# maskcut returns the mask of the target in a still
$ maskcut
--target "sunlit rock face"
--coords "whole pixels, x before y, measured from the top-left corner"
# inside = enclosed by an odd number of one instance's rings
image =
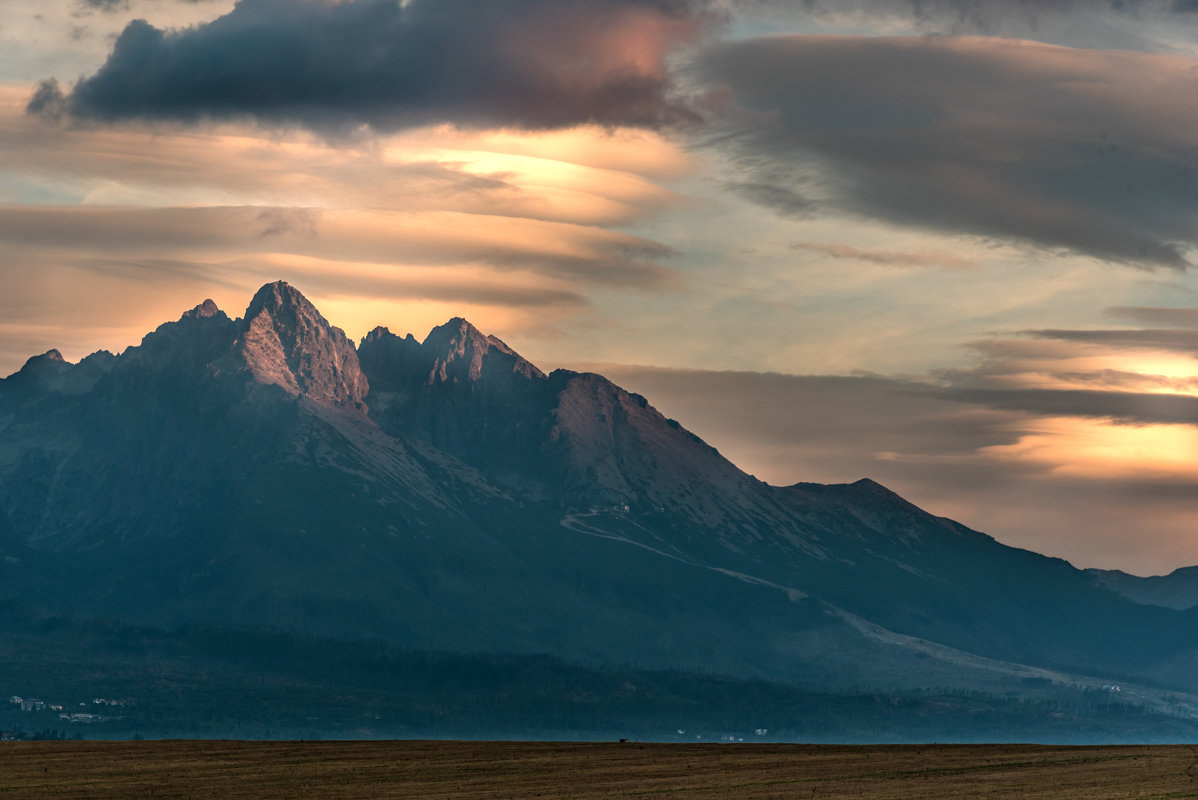
[[[322,405],[366,411],[364,399],[368,391],[368,382],[361,370],[355,349],[342,330],[331,325],[302,294],[286,283],[280,281],[262,287],[253,298],[246,312],[237,346],[240,355],[255,380],[261,383],[278,385],[293,395],[303,395]]]
[[[453,318],[448,322],[432,330],[423,345],[432,360],[432,369],[425,383],[477,381],[482,378],[485,367],[489,377],[509,373],[528,379],[545,377],[544,373],[510,348],[497,337],[485,335],[463,318]]]

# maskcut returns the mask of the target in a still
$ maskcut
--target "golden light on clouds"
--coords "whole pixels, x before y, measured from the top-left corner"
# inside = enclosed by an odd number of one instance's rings
[[[653,133],[590,126],[555,132],[463,132],[442,125],[359,142],[330,141],[300,130],[268,130],[246,125],[214,124],[201,128],[163,124],[148,130],[133,125],[102,127],[52,125],[23,112],[33,86],[0,86],[0,154],[6,156],[0,174],[51,191],[69,186],[74,200],[92,204],[147,205],[264,204],[342,209],[432,209],[529,217],[588,225],[626,224],[661,211],[682,200],[658,182],[680,176],[692,168],[695,160],[679,145]]]
[[[742,418],[743,444],[728,444],[741,466],[780,481],[875,478],[986,530],[1025,537],[1027,530],[1115,527],[1111,484],[1154,477],[1194,484],[1195,438],[1189,426],[1112,424],[1187,420],[1198,389],[1198,362],[1186,349],[1186,316],[1135,315],[1195,297],[1193,175],[1198,109],[1192,102],[1198,59],[1173,43],[1152,52],[1152,37],[1086,42],[1090,27],[1069,41],[1019,42],[1023,27],[972,37],[914,34],[976,31],[952,2],[912,23],[903,12],[809,14],[795,26],[778,3],[536,3],[509,20],[512,4],[487,3],[495,14],[445,16],[455,46],[435,46],[396,73],[376,66],[409,62],[365,34],[337,42],[262,3],[49,0],[0,6],[0,375],[53,346],[73,361],[100,347],[119,350],[208,296],[235,317],[262,282],[287,279],[355,339],[377,324],[417,336],[459,314],[548,367],[585,360],[733,371],[761,391],[725,384],[723,403],[693,428],[713,443]],[[162,31],[160,55],[197,53],[197,73],[117,69],[133,51],[117,52],[116,37],[136,17]],[[289,68],[265,69],[244,40],[270,48],[290,35],[314,45]],[[1063,484],[1086,484],[1086,525],[1056,515]],[[237,10],[234,17],[185,41],[166,33]],[[1110,324],[1109,307],[1133,311],[1119,323],[1169,330],[1081,330]],[[754,370],[830,378],[829,382],[748,377]],[[716,391],[711,384],[674,390],[689,403]],[[212,62],[238,77],[226,86],[208,83]],[[41,114],[25,112],[42,79],[56,78],[42,92]],[[109,62],[86,104],[75,92]],[[1135,507],[1166,515],[1156,495]],[[585,119],[601,124],[528,132]],[[952,21],[924,28],[946,10]]]
[[[980,448],[976,453],[981,458],[1025,465],[1058,477],[1109,480],[1140,480],[1156,478],[1198,482],[1198,426],[1191,424],[1152,424],[1151,410],[1158,407],[1148,397],[1172,396],[1179,399],[1198,396],[1198,358],[1160,346],[1132,346],[1139,331],[1040,331],[1033,339],[993,339],[976,345],[986,358],[965,380],[972,390],[1022,393],[1033,404],[1007,427],[1017,440]],[[1034,411],[1037,396],[1069,398]],[[1104,416],[1102,397],[1118,398],[1118,402],[1107,406]]]
[[[478,265],[405,266],[401,271],[388,264],[364,262],[339,262],[336,276],[330,276],[327,262],[317,258],[273,253],[261,258],[259,282],[267,280],[271,274],[291,273],[313,301],[331,321],[356,341],[376,326],[385,326],[401,336],[408,332],[421,340],[428,331],[455,316],[464,316],[481,329],[489,331],[522,330],[559,324],[576,314],[586,301],[566,282],[548,282],[541,276],[525,271],[498,272]],[[240,310],[228,309],[233,316]]]
[[[1198,359],[1189,353],[1163,346],[1137,345],[1134,338],[1138,335],[1153,331],[1055,332],[1059,339],[994,339],[974,343],[973,348],[984,355],[976,374],[983,376],[988,386],[1009,389],[1104,391],[1168,395],[1198,396]],[[1198,336],[1184,331],[1165,331],[1164,334],[1181,334],[1179,341],[1191,337],[1198,348]],[[1096,334],[1096,341],[1085,341],[1083,337]]]
[[[1187,425],[1122,425],[1100,420],[1071,417],[1047,417],[1028,421],[1016,443],[982,447],[978,453],[986,459],[1013,460],[1042,467],[1055,476],[1113,480],[1165,478],[1198,481],[1198,428]]]
[[[692,171],[696,165],[696,156],[663,135],[652,131],[591,126],[552,131],[527,132],[508,129],[469,131],[447,126],[438,126],[408,131],[387,137],[381,146],[401,160],[410,152],[478,152],[530,157],[640,175],[655,179],[678,178]]]
[[[13,326],[51,314],[79,326],[70,332],[24,328],[29,336],[9,336],[14,348],[58,346],[75,358],[100,347],[121,349],[146,331],[144,313],[118,331],[88,327],[86,306],[101,298],[141,296],[128,282],[155,280],[155,325],[211,295],[233,316],[242,312],[236,297],[269,280],[288,279],[326,305],[328,315],[357,336],[379,323],[419,334],[453,316],[466,315],[498,334],[551,327],[565,318],[594,315],[590,293],[615,289],[636,292],[677,291],[681,277],[661,261],[671,253],[667,246],[616,229],[645,221],[685,201],[662,182],[686,174],[695,163],[681,145],[653,132],[591,126],[549,132],[469,131],[441,125],[359,140],[333,141],[302,130],[268,129],[248,124],[64,126],[24,113],[33,85],[0,85],[0,204],[0,271],[10,294],[3,306]],[[88,292],[57,291],[70,274]],[[10,372],[30,353],[4,354]]]

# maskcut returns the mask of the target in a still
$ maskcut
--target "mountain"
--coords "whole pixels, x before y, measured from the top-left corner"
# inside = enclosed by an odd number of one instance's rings
[[[1137,576],[1118,570],[1087,569],[1086,573],[1092,577],[1097,585],[1104,587],[1138,603],[1182,610],[1198,606],[1198,567],[1182,567],[1166,575],[1143,577]]]
[[[280,281],[260,288],[241,317],[231,318],[207,300],[120,354],[97,353],[71,365],[51,350],[0,383],[0,598],[87,624],[273,632],[444,653],[547,654],[570,663],[691,671],[833,691],[910,692],[937,688],[1019,698],[1031,691],[1105,692],[1116,682],[1140,687],[1117,698],[1154,714],[1198,714],[1195,613],[1134,603],[1065,562],[1009,547],[960,524],[928,514],[871,480],[842,485],[769,486],[747,475],[695,435],[600,375],[559,370],[546,374],[502,342],[459,318],[434,329],[422,342],[377,328],[355,346],[295,289]]]

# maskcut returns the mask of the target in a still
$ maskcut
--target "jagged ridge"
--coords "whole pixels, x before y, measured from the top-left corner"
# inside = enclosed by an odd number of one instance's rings
[[[356,349],[298,292],[281,281],[259,289],[242,319],[234,320],[206,301],[118,356],[96,354],[75,365],[43,357],[0,384],[0,513],[9,531],[2,590],[73,610],[172,625],[190,622],[254,624],[378,636],[418,646],[546,651],[572,658],[693,666],[792,680],[908,683],[930,674],[973,675],[978,655],[1033,664],[1138,672],[1181,687],[1193,684],[1191,618],[1126,602],[1063,562],[1007,547],[953,522],[933,517],[870,481],[844,486],[770,487],[747,476],[695,435],[600,375],[559,370],[546,375],[499,340],[456,318],[419,341],[375,328]],[[53,552],[54,568],[35,566]]]

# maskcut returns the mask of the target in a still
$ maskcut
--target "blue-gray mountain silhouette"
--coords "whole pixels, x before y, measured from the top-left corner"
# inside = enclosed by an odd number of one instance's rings
[[[79,617],[169,628],[187,625],[272,629],[452,652],[547,653],[576,662],[694,670],[824,687],[1017,689],[1031,679],[1086,689],[1129,678],[1173,691],[1143,690],[1142,703],[1158,710],[1198,689],[1194,614],[1132,603],[1065,562],[1007,546],[950,520],[928,514],[876,483],[768,485],[748,475],[650,403],[595,374],[558,370],[547,375],[499,340],[455,318],[419,341],[376,328],[356,347],[295,289],[281,282],[264,286],[236,320],[206,301],[119,355],[100,352],[71,365],[51,350],[0,383],[0,597]]]

